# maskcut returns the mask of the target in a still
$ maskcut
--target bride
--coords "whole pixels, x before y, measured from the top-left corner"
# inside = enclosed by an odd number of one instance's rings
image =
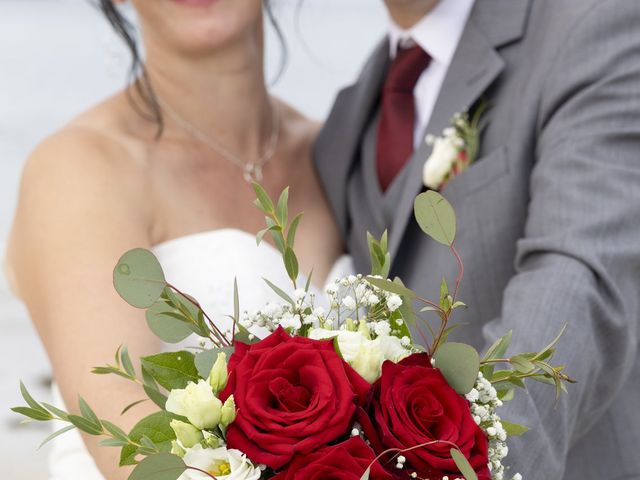
[[[92,367],[109,363],[118,346],[126,342],[134,358],[159,352],[163,347],[149,332],[141,312],[131,309],[116,295],[111,283],[112,269],[122,253],[134,247],[150,247],[160,259],[169,281],[199,299],[217,319],[233,311],[230,302],[234,276],[238,277],[243,309],[250,309],[274,297],[260,279],[263,275],[285,286],[286,277],[277,252],[269,243],[256,248],[253,234],[263,227],[264,218],[252,204],[254,194],[250,181],[259,180],[273,197],[286,186],[291,186],[290,209],[306,214],[298,233],[297,251],[303,272],[313,269],[315,285],[327,278],[344,248],[313,169],[310,151],[318,126],[267,92],[263,72],[263,8],[269,13],[269,4],[260,0],[132,0],[142,27],[145,56],[144,68],[133,85],[80,116],[39,146],[28,161],[23,174],[19,204],[8,251],[8,263],[14,289],[26,303],[50,357],[61,396],[58,401],[75,411],[79,393],[105,418],[129,428],[154,408],[146,403],[119,417],[124,406],[141,398],[137,386],[115,377],[99,377],[90,373]],[[118,468],[118,449],[98,448],[97,441],[72,431],[56,439],[50,464],[52,480],[122,480],[130,471]],[[103,12],[132,50],[136,62],[139,57],[131,30],[114,4],[124,0],[100,0]]]

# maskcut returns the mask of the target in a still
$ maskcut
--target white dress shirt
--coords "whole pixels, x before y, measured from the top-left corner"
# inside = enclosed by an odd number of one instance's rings
[[[411,46],[417,44],[433,58],[429,66],[420,77],[414,90],[414,96],[416,108],[416,122],[414,130],[414,145],[416,150],[424,140],[425,131],[430,119],[446,75],[464,30],[475,0],[442,0],[421,20],[410,29],[404,31],[391,19],[389,35],[391,59],[395,58],[399,46]],[[437,135],[441,132],[428,132]]]

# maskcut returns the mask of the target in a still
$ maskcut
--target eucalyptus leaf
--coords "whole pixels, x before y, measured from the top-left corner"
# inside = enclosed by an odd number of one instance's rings
[[[530,361],[523,356],[519,355],[511,358],[511,363],[518,372],[523,373],[529,373],[536,369],[536,366]]]
[[[506,432],[508,436],[520,436],[530,430],[528,427],[521,425],[501,420],[502,425]]]
[[[435,355],[435,367],[439,369],[446,379],[451,387],[457,392],[462,395],[469,393],[474,386],[478,376],[480,361],[477,351],[469,345],[460,343],[449,342],[440,345]]]
[[[124,441],[128,441],[128,437],[126,433],[122,429],[116,425],[106,420],[102,420],[103,427],[114,437]]]
[[[103,430],[102,426],[84,418],[76,415],[68,415],[68,421],[78,428],[86,433],[93,435],[98,435],[102,434]]]
[[[226,353],[228,360],[234,352],[234,347],[225,347],[223,348],[217,348],[209,350],[206,350],[195,355],[195,365],[200,377],[204,379],[208,378],[219,353]]]
[[[122,256],[116,266],[113,273],[113,281],[117,292],[127,303],[138,308],[148,308],[159,299],[164,289],[167,285],[163,271],[159,262],[153,253],[145,249],[138,248],[129,251]]]
[[[448,246],[452,246],[454,242],[456,233],[456,219],[454,210],[451,205],[440,193],[430,190],[417,196],[414,203],[414,212],[417,223],[425,233],[438,242]]]
[[[164,301],[156,301],[146,312],[146,318],[148,326],[153,333],[164,342],[173,344],[181,342],[194,333],[190,325],[184,321],[175,317],[176,310]]]
[[[285,267],[288,275],[292,282],[296,282],[299,272],[299,264],[295,253],[292,248],[286,246],[283,256]]]
[[[170,426],[172,418],[167,412],[159,412],[146,417],[136,424],[129,434],[129,438],[136,443],[140,443],[143,436],[151,440],[158,449],[163,452],[170,452],[172,447],[171,442],[176,439],[175,433]],[[127,445],[121,450],[120,466],[131,465],[135,464],[135,458],[137,454],[137,448],[133,445]]]
[[[264,213],[269,215],[274,213],[274,206],[272,200],[262,186],[255,182],[254,181],[253,187],[257,197],[256,202],[256,206],[261,209]]]
[[[159,384],[167,390],[182,389],[186,387],[189,382],[197,383],[200,378],[194,362],[194,356],[191,352],[185,351],[168,352],[145,357],[141,359],[142,364],[147,373]]]
[[[411,290],[400,283],[385,279],[376,278],[371,276],[365,277],[369,283],[379,288],[388,292],[412,299],[416,298],[416,293]]]
[[[280,224],[284,226],[288,223],[288,207],[289,191],[289,187],[286,187],[282,192],[279,198],[276,209],[276,216]]]
[[[53,420],[53,418],[48,412],[44,413],[39,410],[34,409],[29,407],[12,407],[11,411],[27,417],[33,420],[40,421],[46,421]]]
[[[42,406],[31,396],[23,382],[21,380],[20,385],[20,390],[23,397],[26,402],[31,408],[40,412],[44,415],[49,415],[49,412]]]
[[[101,425],[101,422],[95,413],[88,404],[82,397],[79,397],[79,404],[81,412],[84,418],[96,425]]]
[[[120,415],[124,415],[125,414],[130,410],[136,406],[143,403],[147,401],[147,399],[142,399],[133,402],[125,406],[123,410],[121,411]]]
[[[264,277],[263,279],[272,290],[279,296],[289,303],[294,307],[295,307],[295,303],[292,298],[281,289]]]
[[[301,220],[303,214],[299,213],[301,214],[296,215],[289,226],[287,236],[287,245],[292,248],[293,248],[298,227]]]
[[[69,425],[65,427],[56,431],[44,439],[40,445],[39,444],[38,450],[44,446],[46,444],[52,440],[65,433],[76,428],[74,425]]]
[[[450,451],[451,456],[459,470],[466,480],[478,480],[477,475],[467,459],[461,451],[453,447]]]
[[[100,440],[99,445],[103,447],[123,447],[129,443],[120,439],[114,438],[107,438],[109,439]]]
[[[141,461],[135,468],[129,477],[129,480],[176,480],[186,471],[187,467],[183,460],[178,456],[168,453],[159,453],[148,457]]]

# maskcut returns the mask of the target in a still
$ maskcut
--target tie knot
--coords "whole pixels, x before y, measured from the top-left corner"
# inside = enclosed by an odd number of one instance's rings
[[[385,90],[412,92],[416,85],[421,74],[429,65],[431,58],[419,45],[407,48],[399,48],[396,57],[391,65],[385,81]]]

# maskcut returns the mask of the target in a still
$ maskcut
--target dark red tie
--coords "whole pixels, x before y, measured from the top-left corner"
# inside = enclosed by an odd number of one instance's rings
[[[377,146],[376,163],[378,176],[381,188],[384,192],[409,159],[414,151],[414,134],[415,116],[414,89],[421,74],[429,65],[431,58],[419,45],[405,49],[399,49],[396,57],[391,65],[384,83],[382,95],[380,121],[377,134]]]

